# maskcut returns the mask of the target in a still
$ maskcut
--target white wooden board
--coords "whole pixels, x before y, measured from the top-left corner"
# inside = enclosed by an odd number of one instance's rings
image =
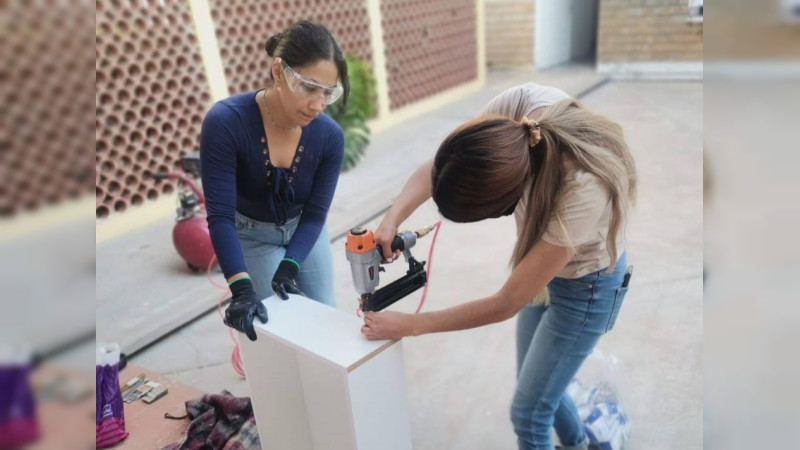
[[[360,332],[362,321],[354,316],[300,296],[292,296],[286,302],[274,297],[264,300],[269,312],[269,323],[255,325],[258,341],[252,342],[240,333],[241,350],[251,392],[251,396],[262,448],[286,450],[349,450],[362,449],[411,450],[410,427],[406,402],[402,343],[398,341],[367,341]]]

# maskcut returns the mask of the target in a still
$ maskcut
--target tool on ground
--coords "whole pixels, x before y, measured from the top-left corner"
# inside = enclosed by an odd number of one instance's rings
[[[168,388],[161,384],[151,380],[144,374],[141,374],[129,380],[121,389],[122,398],[125,403],[131,403],[141,398],[146,403],[152,403],[168,393]]]
[[[91,395],[91,386],[83,380],[73,375],[65,373],[58,373],[46,379],[39,383],[34,387],[36,400],[38,402],[57,400],[66,404],[76,404]]]
[[[150,404],[166,395],[168,392],[168,388],[161,384],[153,381],[149,381],[146,383],[151,389],[141,398],[145,403]]]
[[[354,286],[360,297],[359,302],[362,311],[380,311],[422,287],[426,285],[427,279],[425,268],[425,261],[417,261],[412,255],[410,250],[416,243],[417,239],[424,236],[434,229],[436,225],[431,225],[415,231],[405,231],[398,234],[391,243],[391,252],[401,250],[408,264],[408,269],[405,275],[384,287],[376,290],[380,282],[379,273],[385,270],[380,266],[383,259],[383,252],[380,245],[375,243],[373,232],[362,227],[353,228],[348,232],[346,242],[346,250],[347,258],[350,263]]]
[[[152,386],[148,386],[149,379],[143,374],[140,375],[129,380],[123,387],[121,392],[123,401],[126,403],[131,403],[145,396],[152,388]]]

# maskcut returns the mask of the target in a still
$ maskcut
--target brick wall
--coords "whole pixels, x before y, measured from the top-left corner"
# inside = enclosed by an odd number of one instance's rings
[[[153,175],[158,172],[169,172],[179,167],[181,157],[197,148],[197,142],[203,117],[210,101],[207,81],[188,2],[171,1],[162,3],[152,2],[97,2],[96,15],[96,218],[103,218],[174,192],[177,184],[167,180],[154,180]]]
[[[382,0],[380,4],[390,106],[392,110],[411,104],[446,90],[477,79],[477,57],[476,12],[474,0]]]
[[[487,0],[485,4],[486,50],[487,65],[491,67],[507,67],[533,64],[534,38],[534,22],[535,0]]]
[[[779,23],[774,17],[764,17],[767,13],[763,11],[738,11],[733,13],[728,12],[717,16],[708,24],[709,28],[706,40],[708,45],[706,56],[706,61],[715,61],[722,60],[726,61],[749,60],[776,61],[800,61],[800,24]]]
[[[365,60],[371,65],[371,47],[366,3],[362,0],[317,1],[312,5],[309,1],[291,0],[268,2],[257,0],[208,0],[213,19],[229,89],[231,94],[263,88],[268,76],[271,59],[265,54],[264,45],[268,37],[298,21],[303,19],[324,24],[337,41],[345,54],[350,53]]]
[[[3,110],[0,128],[0,220],[23,211],[31,211],[70,199],[78,199],[91,194],[91,181],[95,174],[93,167],[94,156],[91,152],[91,126],[94,115],[89,102],[95,89],[90,72],[93,58],[90,47],[91,37],[88,33],[94,20],[87,2],[68,5],[62,3],[45,5],[40,2],[6,2],[0,10],[0,18],[3,24],[3,36],[0,40],[0,52],[3,56],[2,79],[0,86],[0,104]],[[98,84],[107,72],[101,73],[98,68],[97,76]],[[97,118],[101,117],[98,103]]]
[[[96,126],[96,218],[102,219],[175,192],[176,184],[168,180],[155,180],[152,174],[180,169],[180,157],[197,149],[201,123],[212,99],[189,0],[147,1],[132,2],[111,0],[96,4]],[[381,0],[380,7],[386,63],[390,109],[400,108],[478,78],[475,0]],[[266,37],[302,18],[325,23],[346,53],[352,53],[374,65],[367,0],[196,0],[208,5],[229,93],[233,94],[263,86],[269,62],[263,48]],[[10,215],[21,209],[34,209],[43,203],[58,203],[62,198],[90,194],[91,159],[78,161],[61,157],[66,150],[87,147],[77,124],[70,123],[81,106],[69,101],[61,108],[65,96],[41,96],[42,111],[64,117],[52,131],[46,124],[24,128],[14,134],[0,123],[0,149],[7,145],[4,135],[20,136],[13,144],[36,157],[24,159],[25,152],[0,152],[0,175],[12,181],[0,190],[0,214]],[[72,66],[84,63],[71,52],[87,48],[80,40],[58,39],[29,39],[21,31],[10,41],[11,47],[23,49],[11,54],[10,80],[21,80],[14,89],[0,89],[0,95],[11,105],[15,98],[28,98],[27,87],[34,92],[82,91],[89,100],[93,86],[83,86],[86,77],[49,77],[60,82],[54,87],[39,82],[38,72],[48,73],[66,63],[65,73],[73,73]],[[75,9],[66,15],[53,8],[46,13],[15,8],[11,26],[24,30],[54,29],[71,38],[80,27],[59,27],[51,25],[74,19],[77,24],[92,20],[87,11]],[[31,183],[31,174],[38,174],[43,164],[54,164],[54,174],[69,183]],[[21,108],[12,108],[12,120],[20,112]],[[19,55],[43,55],[40,60]],[[68,58],[52,57],[46,50]]]
[[[687,10],[688,2],[684,0],[601,0],[600,5],[598,63],[673,62],[703,62],[703,25],[687,22]]]

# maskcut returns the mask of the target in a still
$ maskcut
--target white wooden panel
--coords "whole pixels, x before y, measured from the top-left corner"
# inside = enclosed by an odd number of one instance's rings
[[[353,416],[351,409],[347,381],[347,370],[334,365],[329,362],[303,352],[297,352],[297,359],[302,379],[303,390],[311,433],[311,439],[315,449],[336,450],[351,450],[356,448],[356,440],[354,435]]]
[[[410,425],[406,399],[402,342],[397,342],[350,372],[349,379],[350,394],[358,449],[407,450],[412,449]]]
[[[260,336],[256,342],[252,342],[240,333],[240,348],[251,393],[251,400],[263,450],[313,450],[304,399],[300,373],[295,349],[265,336]]]
[[[255,323],[258,340],[252,343],[241,333],[240,338],[259,433],[264,449],[369,450],[406,450],[411,448],[410,428],[406,403],[403,361],[401,343],[394,341],[367,341],[360,332],[362,319],[300,296],[292,296],[287,302],[274,297],[264,300],[269,312],[268,324]]]
[[[290,295],[290,300],[283,301],[274,296],[264,300],[268,310],[270,320],[266,325],[256,321],[255,327],[258,334],[266,333],[300,349],[328,360],[342,367],[350,367],[387,345],[389,341],[367,341],[360,332],[363,321],[353,314],[343,312],[301,296]]]

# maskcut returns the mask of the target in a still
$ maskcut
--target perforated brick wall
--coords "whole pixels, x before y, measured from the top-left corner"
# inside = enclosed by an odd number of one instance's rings
[[[270,60],[264,49],[265,42],[273,34],[302,19],[320,23],[327,27],[345,53],[351,53],[372,63],[369,24],[365,0],[322,1],[318,0],[269,1],[253,0],[209,0],[212,15],[229,90],[231,94],[263,88],[268,78]]]
[[[162,2],[155,0],[129,2],[119,1],[97,1],[96,20],[96,213],[98,219],[173,192],[176,187],[172,181],[154,181],[153,173],[170,171],[179,168],[180,157],[197,149],[201,123],[210,101],[209,89],[187,1],[170,0]]]
[[[200,126],[211,100],[188,0],[107,0],[96,2],[96,87],[95,160],[96,214],[99,219],[174,192],[176,186],[171,181],[155,181],[152,174],[178,169],[181,156],[197,149]],[[473,0],[404,1],[386,0],[381,3],[386,44],[391,108],[397,108],[476,78],[475,4]],[[263,47],[267,37],[301,19],[323,23],[330,29],[344,51],[362,58],[372,65],[369,21],[366,0],[295,0],[275,1],[244,0],[208,0],[230,94],[264,87],[269,61]]]
[[[388,78],[390,109],[396,109],[477,78],[477,60],[476,9],[474,0],[382,0],[381,5],[382,21]]]
[[[45,7],[38,2],[4,2],[0,12],[0,52],[2,59],[0,66],[0,187],[0,216],[11,216],[23,211],[32,211],[68,199],[90,195],[94,172],[91,142],[93,120],[91,101],[93,94],[91,36],[93,4],[86,2],[66,2]]]

